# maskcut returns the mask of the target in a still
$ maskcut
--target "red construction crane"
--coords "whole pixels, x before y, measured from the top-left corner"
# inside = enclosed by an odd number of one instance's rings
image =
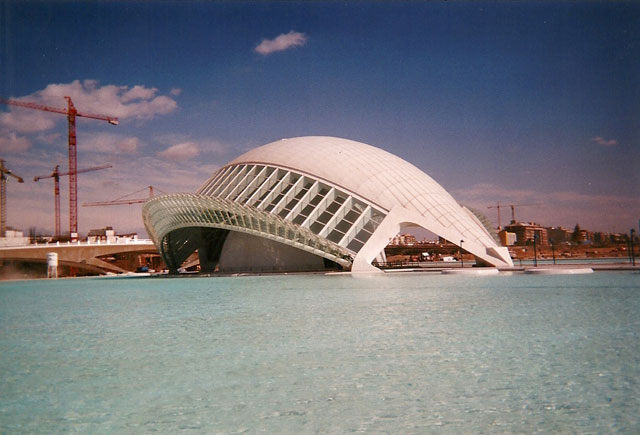
[[[77,237],[77,227],[78,223],[77,216],[77,162],[76,139],[76,117],[82,117],[106,121],[113,125],[118,125],[118,118],[108,116],[78,112],[69,96],[65,96],[67,103],[67,109],[62,109],[51,107],[29,102],[0,98],[0,103],[27,108],[66,115],[68,120],[69,171],[68,172],[69,176],[70,226],[70,235],[72,238]]]
[[[69,172],[65,172],[63,173],[59,172],[59,165],[56,165],[54,171],[49,175],[38,176],[34,177],[34,181],[36,182],[41,179],[46,178],[54,178],[54,197],[55,219],[55,235],[56,239],[60,239],[60,195],[59,180],[61,176],[66,176],[72,174]],[[102,169],[111,168],[113,165],[105,165],[101,166],[78,170],[75,172],[76,174],[88,172]]]
[[[6,188],[7,176],[13,177],[17,179],[19,183],[23,183],[24,181],[22,178],[16,175],[4,165],[5,161],[0,158],[0,237],[4,237],[6,232],[7,211],[6,202],[7,195]]]
[[[122,205],[129,205],[139,203],[143,203],[154,197],[154,190],[153,186],[149,186],[145,188],[128,194],[124,196],[111,201],[94,202],[84,203],[82,205],[83,207],[90,206],[99,206]],[[146,198],[139,198],[127,199],[126,196],[132,195],[140,192],[147,189],[149,190],[149,196]]]

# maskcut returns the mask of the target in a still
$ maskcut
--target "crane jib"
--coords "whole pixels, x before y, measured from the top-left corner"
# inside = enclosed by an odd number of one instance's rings
[[[116,117],[113,117],[105,115],[78,112],[72,104],[73,110],[52,107],[35,103],[10,99],[0,98],[0,103],[15,106],[56,113],[67,115],[71,114],[76,116],[107,121],[109,123],[113,125],[118,125],[120,120]]]

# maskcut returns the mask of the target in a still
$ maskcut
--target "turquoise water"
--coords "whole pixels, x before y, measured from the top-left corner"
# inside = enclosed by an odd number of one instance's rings
[[[597,273],[589,275],[476,277],[411,274],[370,278],[342,276],[290,276],[170,279],[85,279],[0,283],[0,433],[177,433],[347,433],[484,433],[517,432],[640,433],[640,275],[628,273]]]

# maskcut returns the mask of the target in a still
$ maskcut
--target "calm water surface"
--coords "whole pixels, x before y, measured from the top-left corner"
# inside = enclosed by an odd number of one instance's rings
[[[361,278],[345,276],[291,276],[173,279],[83,279],[0,283],[0,433],[176,433],[342,433],[346,432],[435,433],[565,432],[576,433],[640,433],[640,275],[628,273],[597,273],[592,275],[467,277],[415,274]]]

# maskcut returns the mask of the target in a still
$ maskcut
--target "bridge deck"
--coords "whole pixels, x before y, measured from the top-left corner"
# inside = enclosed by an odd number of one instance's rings
[[[48,253],[54,252],[58,254],[59,265],[68,266],[104,273],[108,272],[123,273],[127,270],[103,260],[98,257],[123,253],[158,254],[157,249],[151,240],[129,240],[114,242],[80,242],[37,244],[22,246],[10,246],[0,247],[0,260],[6,260],[30,262],[46,262]]]

